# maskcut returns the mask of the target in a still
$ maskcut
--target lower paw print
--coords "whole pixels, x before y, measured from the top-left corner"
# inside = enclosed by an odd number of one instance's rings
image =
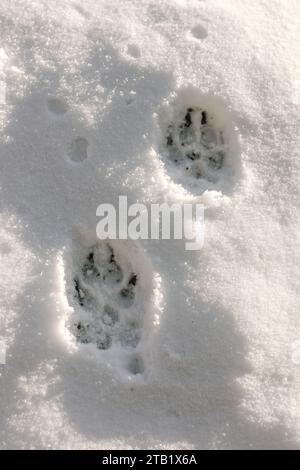
[[[235,176],[240,172],[241,165],[238,141],[235,128],[220,101],[213,97],[202,95],[194,87],[181,90],[174,100],[163,108],[160,118],[160,127],[162,135],[162,152],[167,158],[167,163],[176,180],[184,186],[187,186],[190,190],[196,188],[197,184],[203,189],[230,189],[233,185]]]
[[[142,354],[138,350],[144,334],[144,322],[147,311],[149,292],[147,288],[147,274],[139,267],[144,263],[132,263],[132,256],[124,244],[130,242],[113,243],[99,241],[87,249],[82,249],[82,255],[78,261],[74,263],[72,280],[67,292],[69,302],[73,309],[72,317],[68,321],[68,326],[73,336],[78,344],[92,346],[103,353],[108,354],[112,351],[112,356],[119,356],[121,362],[129,375],[143,374],[145,369]]]

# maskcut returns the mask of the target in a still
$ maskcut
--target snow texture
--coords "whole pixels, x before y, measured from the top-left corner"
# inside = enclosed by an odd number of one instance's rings
[[[189,449],[300,449],[300,328],[299,305],[300,227],[299,209],[300,191],[300,48],[299,31],[300,3],[296,0],[93,0],[4,0],[0,2],[0,343],[6,350],[6,364],[0,364],[0,444],[2,449],[120,449],[124,448]],[[200,252],[185,252],[184,241],[127,241],[102,242],[96,239],[96,208],[103,202],[117,205],[119,195],[127,195],[130,203],[202,203],[206,206],[205,246]]]

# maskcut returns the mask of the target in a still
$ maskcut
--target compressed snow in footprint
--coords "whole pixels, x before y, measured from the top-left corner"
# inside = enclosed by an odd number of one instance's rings
[[[184,186],[199,193],[204,189],[221,189],[225,188],[229,191],[233,191],[237,179],[241,176],[242,170],[240,147],[238,141],[238,135],[231,118],[230,113],[225,110],[221,100],[209,95],[202,95],[197,88],[188,87],[179,90],[178,94],[167,106],[163,106],[159,118],[162,137],[161,152],[166,155],[173,165],[170,170],[176,180]],[[197,184],[195,180],[202,180]]]
[[[143,357],[145,350],[144,343],[159,314],[154,312],[156,290],[159,286],[149,263],[133,241],[94,241],[92,245],[86,243],[89,237],[83,234],[75,236],[72,251],[65,256],[64,269],[65,292],[72,311],[68,316],[64,326],[71,334],[79,346],[79,351],[93,353],[95,358],[113,366],[116,373],[122,376],[141,375],[145,372],[145,361]]]
[[[2,449],[140,449],[300,449],[300,322],[299,311],[300,221],[299,212],[300,190],[300,74],[299,1],[200,0],[2,0],[0,4],[0,243],[0,342],[3,354],[0,363],[0,445]],[[205,245],[200,252],[186,252],[184,241],[139,241],[101,242],[96,238],[97,208],[102,203],[117,204],[120,195],[127,195],[129,203],[205,203]]]

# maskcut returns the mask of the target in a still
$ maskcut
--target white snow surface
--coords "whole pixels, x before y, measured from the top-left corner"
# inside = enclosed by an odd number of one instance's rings
[[[299,208],[300,184],[300,2],[296,0],[16,0],[1,0],[0,9],[0,339],[7,347],[7,364],[0,366],[0,444],[2,449],[177,449],[291,449],[300,447],[300,327],[299,304],[300,228]],[[95,245],[96,209],[100,203],[117,203],[119,195],[127,195],[131,203],[196,202],[206,204],[205,246],[200,252],[185,252],[184,241],[144,241],[116,243],[116,259],[138,273],[136,305],[132,309],[141,339],[131,359],[129,350],[115,345],[108,351],[77,342],[70,325],[81,307],[75,304],[73,278],[88,249]],[[219,183],[180,175],[162,151],[162,110],[179,107],[183,95],[188,106],[207,104],[228,132],[228,164]]]

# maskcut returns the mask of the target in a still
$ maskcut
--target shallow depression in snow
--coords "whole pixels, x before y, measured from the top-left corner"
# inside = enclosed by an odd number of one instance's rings
[[[153,273],[150,266],[135,243],[128,241],[97,241],[88,246],[83,242],[84,238],[80,237],[73,243],[73,249],[66,257],[65,272],[66,291],[69,305],[73,308],[73,312],[66,322],[66,326],[76,340],[78,347],[86,346],[98,351],[98,357],[105,361],[119,362],[129,374],[136,375],[144,373],[145,369],[143,354],[143,338],[149,336],[149,324],[151,324],[151,301],[154,295]]]
[[[161,133],[161,140],[160,151],[166,163],[166,167],[174,181],[181,184],[192,193],[200,193],[207,189],[219,190],[227,194],[232,193],[242,174],[242,162],[238,134],[231,117],[224,104],[220,98],[208,95],[203,95],[197,88],[190,87],[179,90],[161,109],[159,115],[159,122]]]
[[[6,349],[6,365],[0,363],[0,448],[170,449],[299,448],[300,425],[299,352],[300,323],[299,316],[299,181],[300,177],[299,132],[299,30],[300,2],[296,0],[214,0],[59,0],[0,0],[0,339]],[[126,195],[131,203],[180,203],[195,201],[206,204],[204,250],[188,254],[181,240],[114,242],[95,239],[96,209],[102,202],[117,205],[118,195]],[[72,232],[76,226],[82,235],[78,236]]]

